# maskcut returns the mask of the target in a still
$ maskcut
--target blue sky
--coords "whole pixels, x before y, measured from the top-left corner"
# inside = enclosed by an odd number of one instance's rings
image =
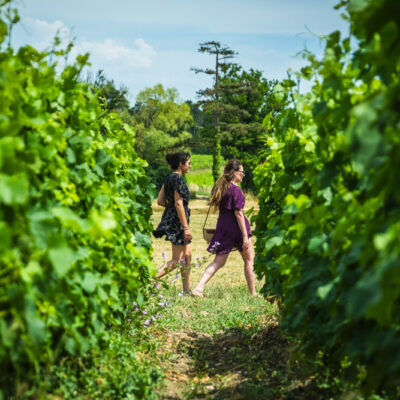
[[[197,53],[198,43],[210,40],[220,41],[239,53],[235,60],[246,69],[253,68],[262,70],[267,79],[285,79],[287,68],[299,69],[305,62],[295,54],[305,48],[322,55],[323,45],[315,35],[325,35],[338,29],[346,33],[348,28],[339,11],[332,9],[338,0],[241,0],[57,0],[16,0],[22,21],[12,34],[14,47],[28,42],[41,50],[49,47],[52,38],[58,30],[64,39],[74,38],[75,46],[71,58],[78,53],[90,52],[93,72],[103,68],[107,77],[114,80],[118,86],[123,84],[128,87],[132,102],[139,91],[159,83],[167,87],[177,87],[182,99],[196,100],[196,91],[212,84],[212,78],[191,72],[190,67],[212,67],[214,63],[213,56]]]

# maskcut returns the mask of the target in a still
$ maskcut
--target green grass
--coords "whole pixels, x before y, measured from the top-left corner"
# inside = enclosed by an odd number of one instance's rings
[[[207,296],[203,299],[199,298],[177,297],[180,289],[174,288],[169,291],[169,295],[176,299],[174,305],[173,310],[163,315],[159,325],[160,328],[174,331],[183,330],[195,330],[199,332],[212,334],[233,328],[257,327],[265,321],[266,315],[278,315],[278,308],[267,302],[261,298],[253,298],[248,295],[247,288],[243,277],[243,284],[238,287],[229,287],[229,282],[226,287],[221,286],[221,282],[217,285],[207,286]],[[200,274],[195,274],[197,280]],[[202,267],[201,272],[205,269]]]
[[[204,169],[211,169],[213,161],[213,156],[211,155],[196,154],[192,154],[191,157],[191,168],[195,170]],[[221,166],[222,165],[226,162],[222,158],[221,162]]]
[[[47,393],[52,393],[47,396],[38,394],[36,398],[47,398],[55,400],[72,399],[92,400],[99,399],[140,399],[157,400],[154,390],[157,380],[161,378],[161,374],[148,360],[140,359],[136,354],[144,349],[148,350],[147,341],[141,337],[132,337],[130,329],[120,331],[113,329],[110,345],[101,351],[92,351],[84,357],[67,357],[58,364],[53,366],[45,384]]]
[[[193,154],[191,157],[191,168],[189,172],[185,177],[187,183],[191,194],[191,198],[196,198],[196,196],[209,196],[212,188],[214,184],[214,180],[212,174],[212,165],[213,159],[212,155],[205,155]],[[222,173],[225,160],[221,159],[221,172]]]
[[[214,184],[214,180],[212,175],[211,170],[196,170],[191,172],[184,177],[186,181],[190,192],[191,200],[199,196],[205,197],[209,197],[212,188]]]
[[[191,170],[185,177],[186,181],[188,185],[195,185],[204,187],[208,187],[212,188],[214,183],[213,177],[211,171],[212,170]]]
[[[279,327],[279,310],[277,304],[271,304],[261,297],[251,297],[248,293],[243,271],[243,262],[238,252],[232,252],[229,257],[226,265],[218,271],[205,288],[205,298],[197,298],[179,295],[182,289],[180,277],[171,272],[164,280],[170,287],[161,289],[162,299],[169,299],[169,306],[157,315],[157,321],[147,328],[149,350],[142,354],[143,359],[150,360],[159,367],[164,379],[157,390],[160,399],[251,399],[261,398],[330,399],[337,393],[338,387],[326,384],[326,375],[316,376],[314,371],[308,371],[300,364],[293,364],[288,347],[293,346],[281,333]],[[190,203],[192,214],[190,224],[193,237],[193,265],[202,260],[200,267],[192,267],[191,287],[195,286],[207,265],[213,258],[206,250],[206,244],[202,238],[201,231],[207,208],[206,200],[195,200]],[[164,240],[153,240],[155,264],[160,266],[163,262],[162,252],[170,256],[170,244]],[[161,217],[162,209],[154,207],[154,223],[157,224]],[[256,204],[254,198],[246,202],[246,210]],[[216,223],[216,214],[210,216],[209,227]],[[256,281],[256,289],[260,289],[263,283]],[[152,302],[159,302],[157,296]]]

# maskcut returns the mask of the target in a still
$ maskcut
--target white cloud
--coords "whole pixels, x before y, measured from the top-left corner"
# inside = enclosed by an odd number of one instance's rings
[[[57,20],[52,23],[38,19],[27,17],[22,20],[21,24],[26,33],[29,37],[29,43],[38,49],[43,50],[51,45],[56,35],[60,37],[62,46],[66,46],[66,45],[71,39],[71,32],[62,21]]]
[[[205,67],[214,65],[213,57],[197,53],[198,44],[203,41],[218,40],[239,52],[238,62],[246,69],[251,67],[262,70],[268,79],[284,79],[288,66],[296,70],[306,62],[293,56],[305,46],[320,55],[324,46],[310,40],[311,35],[296,35],[305,31],[305,25],[317,34],[324,34],[336,29],[345,30],[346,25],[340,17],[340,13],[331,7],[339,0],[285,0],[278,2],[274,0],[202,0],[148,0],[144,1],[126,0],[114,0],[111,5],[110,0],[71,0],[65,1],[43,0],[27,1],[21,10],[22,24],[18,24],[13,31],[13,45],[22,45],[28,43],[40,50],[49,49],[57,30],[66,41],[74,37],[75,46],[68,60],[70,64],[78,53],[90,53],[91,71],[93,75],[101,68],[108,79],[113,79],[117,85],[123,84],[129,87],[132,97],[145,87],[161,82],[165,87],[176,87],[183,98],[194,98],[197,89],[210,85],[210,77],[196,75],[189,70],[191,66]]]
[[[156,53],[152,46],[147,43],[141,38],[134,41],[134,47],[129,47],[111,38],[105,38],[102,42],[90,41],[86,41],[81,43],[76,46],[75,52],[82,53],[89,52],[93,61],[97,64],[103,62],[107,64],[123,65],[127,68],[131,68],[138,69],[151,67],[153,61],[156,55]]]
[[[107,37],[101,40],[90,40],[80,41],[78,37],[74,42],[75,45],[68,59],[72,60],[79,54],[90,53],[90,59],[93,69],[102,69],[106,71],[116,70],[127,72],[128,70],[149,69],[156,57],[156,53],[152,46],[143,39],[139,38],[133,41],[132,45],[127,45],[111,37]],[[65,23],[59,20],[52,22],[45,21],[37,18],[25,17],[22,21],[16,33],[18,38],[16,45],[22,45],[27,43],[42,51],[51,47],[56,35],[60,36],[61,42],[60,47],[64,49],[73,37],[71,30],[67,27]]]

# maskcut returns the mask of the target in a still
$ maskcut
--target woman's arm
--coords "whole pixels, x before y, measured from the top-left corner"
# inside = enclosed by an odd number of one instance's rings
[[[167,206],[166,205],[166,202],[165,189],[163,184],[159,192],[157,199],[157,204],[163,207]]]
[[[235,210],[234,212],[240,229],[242,233],[243,241],[243,249],[246,250],[250,245],[250,240],[249,240],[246,227],[243,213],[242,209],[238,210]]]
[[[184,231],[184,233],[185,241],[189,241],[192,237],[187,221],[183,204],[183,200],[180,194],[176,191],[174,191],[174,195],[175,207],[176,208],[179,219],[183,227]]]

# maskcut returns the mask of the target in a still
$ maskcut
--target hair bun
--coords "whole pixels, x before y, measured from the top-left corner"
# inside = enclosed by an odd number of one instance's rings
[[[171,161],[172,163],[175,157],[175,154],[173,153],[168,153],[166,156],[166,161],[169,163],[167,164],[171,164]]]
[[[185,164],[186,162],[190,157],[190,153],[184,152],[180,152],[172,153],[168,153],[166,156],[166,160],[167,162],[173,170],[176,170],[179,166],[180,163]]]

